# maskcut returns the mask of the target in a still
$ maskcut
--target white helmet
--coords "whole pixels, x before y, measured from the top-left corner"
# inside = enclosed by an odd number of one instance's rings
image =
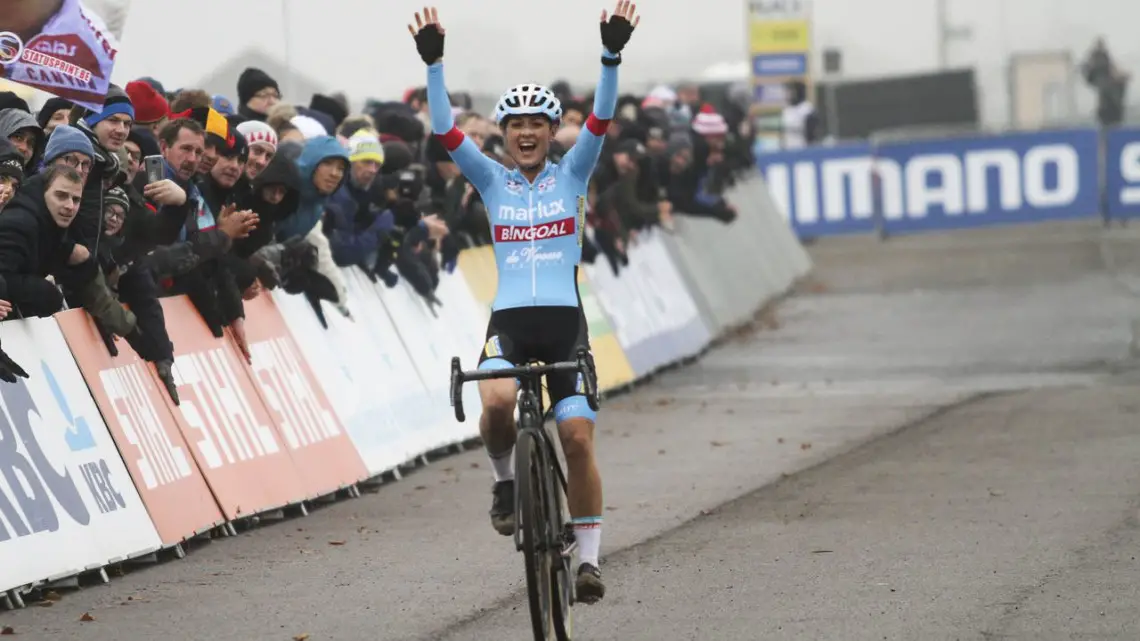
[[[500,124],[508,116],[540,114],[549,117],[553,123],[559,122],[562,115],[562,107],[559,100],[552,91],[544,86],[535,84],[524,84],[513,87],[505,92],[500,98],[495,107],[495,118],[496,124]]]

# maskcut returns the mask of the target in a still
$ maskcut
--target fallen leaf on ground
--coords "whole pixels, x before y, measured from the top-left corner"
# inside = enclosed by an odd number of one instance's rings
[[[711,447],[722,447],[726,445],[726,443],[719,441],[715,441],[715,440],[710,442]]]
[[[778,444],[783,444],[785,443],[785,439],[782,437],[781,437],[777,439]]]
[[[345,541],[329,541],[328,544],[334,546],[341,546],[345,544]]]
[[[661,406],[665,406],[671,404],[674,400],[670,398],[661,398],[656,401],[656,405]]]
[[[612,506],[606,506],[605,509],[607,511],[615,511],[619,508]]]
[[[666,450],[662,449],[658,450],[658,452],[659,455],[664,455],[666,452]]]
[[[60,601],[63,597],[57,592],[53,591],[49,591],[45,592],[43,596],[44,600],[55,601]]]
[[[423,485],[417,485],[419,486],[415,486],[414,490],[418,490],[416,491],[422,490],[426,490],[427,488],[427,486]]]
[[[293,641],[305,641],[310,638],[310,634],[306,633],[304,633],[293,636]]]
[[[44,601],[40,601],[36,604],[40,607],[49,607],[53,606],[55,602],[47,600],[42,600]]]
[[[91,622],[95,621],[95,618],[89,613],[84,613],[80,618],[81,623],[82,622]]]
[[[480,466],[478,462],[474,462],[469,466],[473,469],[478,469]]]
[[[0,628],[0,635],[14,635],[16,630],[10,626],[5,626],[2,628]]]
[[[811,448],[812,447],[812,443],[801,443],[800,448],[801,446],[801,450],[807,450]]]

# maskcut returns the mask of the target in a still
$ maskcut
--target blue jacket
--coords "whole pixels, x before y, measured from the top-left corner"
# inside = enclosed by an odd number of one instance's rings
[[[395,226],[393,213],[374,204],[367,191],[357,188],[350,179],[331,197],[326,207],[328,214],[325,227],[334,261],[340,266],[358,265],[367,261],[370,255],[378,249],[386,234]]]
[[[346,168],[345,176],[347,180],[348,174],[349,157],[347,151],[334,136],[318,136],[307,141],[297,163],[298,170],[302,180],[299,206],[295,213],[276,224],[276,238],[280,243],[295,237],[307,235],[320,221],[330,197],[319,194],[313,182],[313,176],[318,165],[323,161],[330,158],[340,158],[344,160]]]

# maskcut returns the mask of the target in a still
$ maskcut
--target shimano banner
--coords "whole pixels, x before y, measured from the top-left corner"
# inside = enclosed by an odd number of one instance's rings
[[[758,164],[766,180],[773,200],[783,215],[790,220],[797,233],[802,237],[812,237],[841,234],[871,232],[875,227],[874,178],[871,145],[862,143],[829,147],[814,147],[782,152],[765,153],[758,156]]]
[[[1105,179],[1108,218],[1117,219],[1140,216],[1140,128],[1117,128],[1109,131],[1106,139]]]
[[[1082,129],[948,139],[834,147],[763,155],[759,160],[775,201],[785,210],[801,238],[870,231],[880,224],[887,234],[892,234],[1031,222],[1096,215],[1099,208],[1097,131]]]

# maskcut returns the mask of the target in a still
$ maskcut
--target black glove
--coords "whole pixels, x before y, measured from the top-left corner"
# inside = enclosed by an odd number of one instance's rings
[[[617,15],[611,15],[607,21],[600,24],[602,42],[605,48],[612,53],[619,54],[624,47],[628,42],[634,29],[633,25],[624,17]]]
[[[0,348],[0,380],[10,383],[17,383],[17,377],[28,378],[28,374]]]
[[[427,24],[417,32],[414,37],[418,52],[427,66],[433,64],[442,58],[444,53],[444,35],[436,24]]]

